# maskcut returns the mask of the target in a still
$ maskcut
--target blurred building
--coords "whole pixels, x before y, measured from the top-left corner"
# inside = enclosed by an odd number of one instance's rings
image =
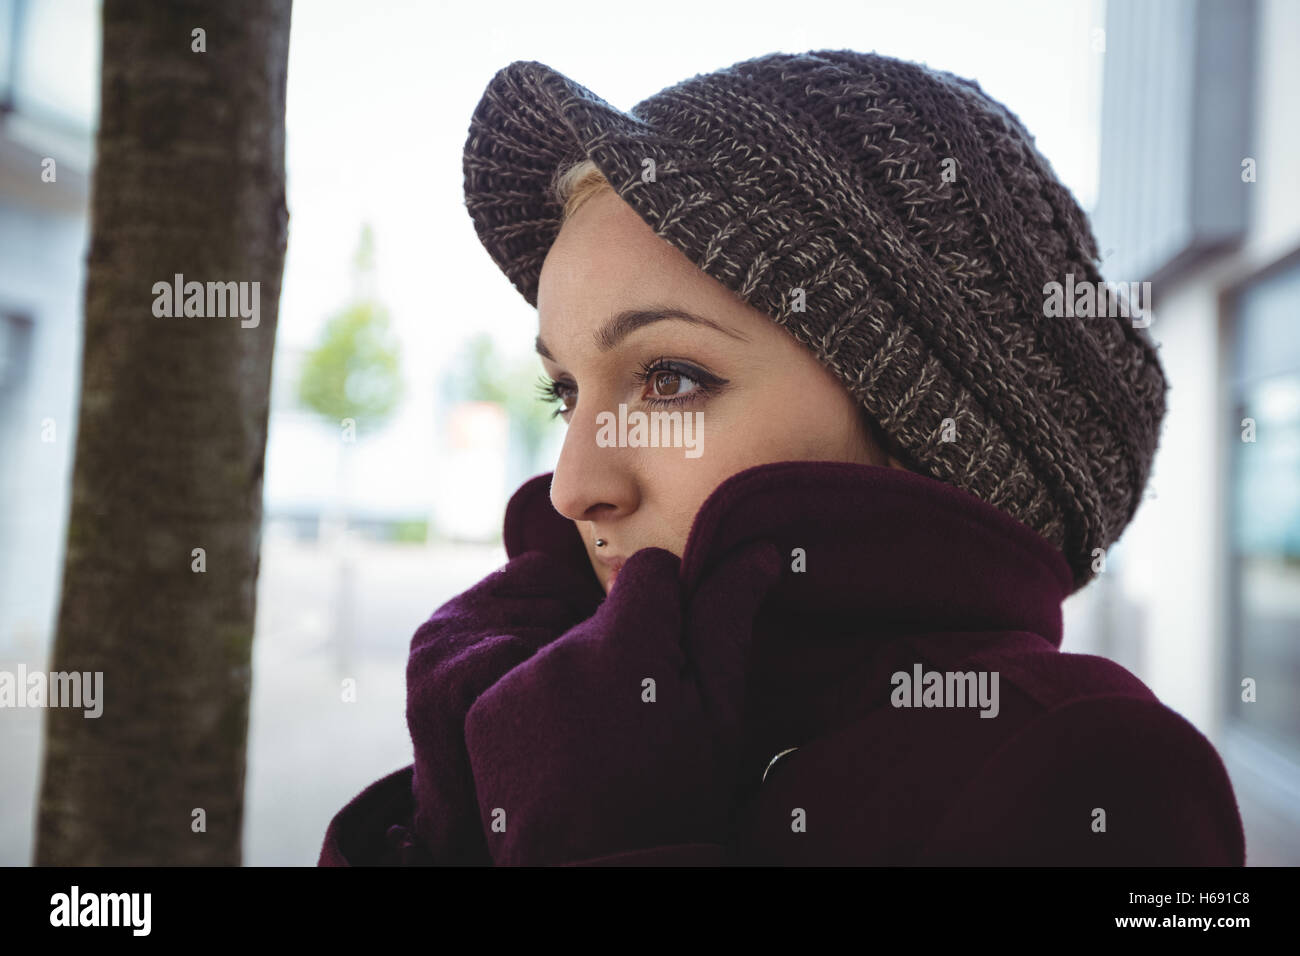
[[[1246,823],[1248,862],[1253,865],[1300,864],[1300,127],[1295,122],[1294,92],[1300,89],[1300,5],[1285,0],[1109,0],[1107,5],[1099,199],[1093,218],[1108,282],[1150,282],[1154,308],[1150,326],[1170,383],[1169,408],[1146,499],[1095,583],[1067,603],[1067,650],[1099,653],[1122,662],[1214,741],[1229,768]]]
[[[39,3],[0,0],[0,658],[43,653],[52,630],[60,581],[77,411],[85,253],[88,235],[89,180],[97,105],[100,6],[92,0],[53,0]]]

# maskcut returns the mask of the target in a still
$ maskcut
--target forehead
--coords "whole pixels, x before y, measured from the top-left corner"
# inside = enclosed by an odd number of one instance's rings
[[[598,332],[614,315],[629,310],[684,309],[717,324],[730,336],[725,347],[733,351],[745,344],[760,348],[784,347],[786,334],[771,319],[743,301],[735,292],[694,265],[681,251],[659,236],[616,193],[604,192],[588,200],[563,226],[544,261],[538,287],[539,338],[562,362],[594,349]],[[693,340],[717,335],[683,323],[665,323],[651,328]]]
[[[671,293],[676,300],[690,296],[701,306],[710,300],[712,279],[696,268],[680,251],[659,236],[616,194],[606,191],[588,200],[562,227],[543,262],[538,289],[538,312],[543,324],[554,314],[556,318],[591,313],[606,315],[613,309],[638,306]]]

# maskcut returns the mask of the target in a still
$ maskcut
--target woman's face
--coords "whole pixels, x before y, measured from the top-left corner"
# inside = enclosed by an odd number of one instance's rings
[[[538,293],[539,334],[537,345],[547,375],[553,380],[567,432],[554,472],[551,492],[553,507],[576,523],[600,581],[608,593],[620,563],[641,548],[658,546],[681,557],[697,509],[722,480],[747,467],[784,460],[830,460],[882,465],[893,462],[876,448],[849,393],[813,355],[770,319],[693,265],[681,252],[661,238],[617,195],[607,190],[588,200],[562,228],[543,264]],[[634,447],[636,418],[662,422],[667,411],[691,426],[663,434],[659,447]],[[633,314],[683,310],[701,321],[670,317],[651,321]],[[626,439],[619,443],[619,404],[625,405]]]

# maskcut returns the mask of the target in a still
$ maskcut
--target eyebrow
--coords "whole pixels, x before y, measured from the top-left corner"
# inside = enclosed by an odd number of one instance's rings
[[[600,352],[609,352],[634,331],[659,321],[677,320],[705,326],[741,341],[749,341],[746,337],[685,309],[676,307],[624,310],[612,316],[595,335],[595,342]],[[539,336],[535,339],[535,349],[539,355],[553,362],[557,361]]]

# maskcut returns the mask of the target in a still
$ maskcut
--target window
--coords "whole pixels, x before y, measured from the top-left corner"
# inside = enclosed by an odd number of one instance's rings
[[[1228,713],[1243,727],[1255,732],[1300,763],[1300,261],[1298,257],[1286,268],[1245,287],[1238,297],[1232,338],[1231,394],[1239,440],[1230,442],[1229,508],[1227,521],[1231,671],[1237,681],[1252,677],[1256,685],[1256,701],[1243,702],[1241,686],[1231,688]]]

